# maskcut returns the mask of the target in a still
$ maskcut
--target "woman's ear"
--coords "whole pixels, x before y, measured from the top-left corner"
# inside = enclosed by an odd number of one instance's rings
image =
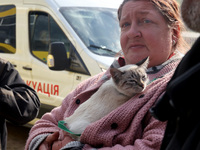
[[[172,29],[172,46],[175,46],[177,43],[181,33],[180,29],[180,25],[178,23],[177,21]]]

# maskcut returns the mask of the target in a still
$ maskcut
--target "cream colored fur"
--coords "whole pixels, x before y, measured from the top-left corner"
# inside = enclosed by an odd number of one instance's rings
[[[67,127],[73,132],[77,134],[82,134],[85,129],[88,125],[100,119],[110,113],[110,112],[118,107],[124,103],[136,94],[142,92],[145,88],[148,80],[145,78],[145,80],[141,81],[143,85],[143,87],[139,86],[140,87],[133,87],[129,81],[125,82],[128,85],[122,84],[121,83],[121,78],[118,82],[118,75],[120,79],[123,74],[127,79],[132,70],[134,70],[139,69],[136,71],[140,72],[144,72],[141,74],[145,74],[147,78],[146,71],[145,72],[148,62],[148,61],[144,65],[139,67],[136,65],[128,65],[119,69],[118,71],[114,69],[112,70],[111,70],[113,77],[102,85],[97,92],[90,97],[87,101],[80,105],[78,109],[77,108],[73,115],[65,119],[66,124],[67,122]],[[125,74],[124,71],[128,71]],[[120,85],[116,85],[116,81],[118,84]],[[137,80],[141,80],[141,77],[140,79]]]

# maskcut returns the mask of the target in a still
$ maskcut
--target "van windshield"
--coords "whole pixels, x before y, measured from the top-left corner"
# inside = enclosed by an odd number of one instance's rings
[[[117,16],[117,10],[112,9],[98,8],[80,8],[64,7],[60,9],[60,10],[63,15],[68,22],[72,27],[91,52],[100,55],[113,57],[114,56],[119,52],[121,48],[120,45],[120,30],[118,21]]]

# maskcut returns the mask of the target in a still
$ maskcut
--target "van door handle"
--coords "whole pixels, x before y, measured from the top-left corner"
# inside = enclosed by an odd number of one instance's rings
[[[11,62],[11,63],[14,67],[18,67],[17,66],[15,63]]]
[[[31,71],[32,69],[33,68],[26,66],[21,67],[26,70],[27,70]]]
[[[18,66],[15,64],[11,64],[16,68]]]

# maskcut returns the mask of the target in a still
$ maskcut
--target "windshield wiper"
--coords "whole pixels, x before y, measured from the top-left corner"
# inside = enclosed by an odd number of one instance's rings
[[[88,46],[90,47],[100,49],[105,50],[112,53],[116,54],[116,52],[112,50],[107,48],[104,46],[90,45]]]

